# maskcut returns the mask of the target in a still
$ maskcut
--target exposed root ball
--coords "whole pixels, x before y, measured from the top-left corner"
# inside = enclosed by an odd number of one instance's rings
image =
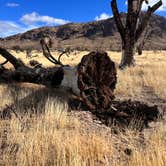
[[[82,98],[88,107],[92,110],[101,110],[105,109],[109,107],[111,101],[115,98],[113,92],[115,88],[117,80],[115,64],[109,57],[106,52],[92,52],[83,57],[79,65],[78,66],[78,87],[80,90],[80,94]]]
[[[106,110],[103,112],[95,112],[95,115],[104,123],[109,126],[112,125],[117,125],[121,127],[121,128],[130,127],[134,128],[135,129],[141,130],[144,128],[148,127],[149,122],[151,122],[157,120],[160,114],[160,113],[157,106],[150,106],[144,103],[138,102],[140,101],[134,101],[128,100],[126,101],[113,101],[111,106],[110,109]]]

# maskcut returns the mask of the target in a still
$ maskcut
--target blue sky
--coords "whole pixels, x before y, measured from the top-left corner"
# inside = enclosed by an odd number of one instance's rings
[[[112,12],[110,6],[110,0],[53,0],[0,0],[0,37],[7,36],[26,31],[30,29],[35,28],[42,26],[55,26],[64,24],[70,22],[85,22],[97,20],[105,19],[112,16]],[[164,5],[158,10],[157,14],[159,14],[166,17],[166,0],[163,0]],[[125,3],[126,0],[117,0],[119,9],[121,11],[125,11],[126,7]],[[159,0],[149,0],[152,4]],[[144,4],[143,9],[146,9],[146,6]]]

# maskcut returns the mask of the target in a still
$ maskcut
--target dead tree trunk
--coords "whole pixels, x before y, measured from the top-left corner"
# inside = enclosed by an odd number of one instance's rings
[[[2,48],[0,48],[0,54],[9,62],[14,66],[15,70],[10,70],[3,67],[0,68],[0,83],[4,83],[21,82],[25,82],[39,84],[44,85],[48,87],[55,87],[61,84],[62,79],[63,81],[64,72],[63,74],[63,69],[64,68],[60,67],[44,68],[40,66],[35,68],[31,68],[27,66],[20,60],[16,58],[6,50]]]
[[[120,65],[120,69],[121,67],[122,69],[127,66],[132,66],[134,65],[134,61],[135,47],[138,40],[146,27],[147,26],[151,16],[162,4],[162,1],[160,0],[155,4],[151,7],[149,5],[147,12],[145,13],[141,23],[139,23],[141,9],[142,7],[142,5],[145,0],[128,0],[128,9],[127,14],[125,27],[123,24],[121,20],[117,5],[117,1],[116,0],[112,0],[111,3],[111,5],[115,21],[116,24],[121,37],[122,43],[122,57]],[[148,3],[148,1],[145,2]]]
[[[125,38],[122,42],[122,57],[120,67],[127,66],[129,66],[134,65],[134,61],[135,47],[135,40],[134,42],[133,37],[128,34],[128,36],[126,33]]]
[[[40,42],[43,52],[43,54],[50,62],[56,64],[54,65],[58,65],[57,67],[47,68],[42,67],[40,64],[32,68],[27,66],[20,60],[15,57],[5,49],[4,48],[0,48],[0,55],[6,59],[6,61],[1,64],[0,65],[0,83],[5,82],[3,83],[21,82],[25,82],[39,84],[44,85],[48,87],[55,87],[61,84],[62,81],[64,77],[64,69],[65,65],[62,64],[60,60],[60,59],[64,53],[59,56],[58,60],[53,57],[50,51],[49,47],[50,47],[52,42],[50,37],[44,37]],[[3,66],[8,62],[11,63],[13,65],[14,69],[12,70],[7,69]]]

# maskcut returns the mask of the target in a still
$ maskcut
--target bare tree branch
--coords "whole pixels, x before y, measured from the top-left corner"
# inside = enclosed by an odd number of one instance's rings
[[[162,4],[162,0],[161,0],[155,4],[151,7],[149,6],[147,11],[143,19],[141,24],[139,25],[137,30],[136,33],[136,39],[135,40],[137,41],[143,32],[147,25],[149,21],[151,16]]]
[[[146,27],[143,33],[142,32],[142,37],[139,42],[139,39],[137,42],[137,48],[136,46],[139,55],[142,55],[142,51],[144,46],[147,39],[150,35],[152,30],[151,31],[149,27]]]
[[[8,63],[10,61],[6,60],[4,62],[0,64],[0,66],[2,66]]]
[[[22,66],[25,66],[23,62],[20,60],[16,58],[5,49],[0,47],[0,54],[13,65],[15,69],[16,69]]]
[[[59,63],[61,58],[64,54],[68,57],[70,56],[68,55],[72,52],[71,51],[70,47],[65,48],[62,52],[62,54],[61,52],[58,58]]]
[[[64,65],[60,62],[60,58],[59,57],[57,61],[54,57],[53,57],[47,44],[45,40],[43,38],[40,42],[41,46],[42,46],[43,54],[49,61],[55,64],[63,66]]]
[[[125,29],[122,23],[118,9],[116,0],[112,0],[111,2],[111,6],[113,13],[116,24],[119,32],[122,38],[123,40],[124,38]]]

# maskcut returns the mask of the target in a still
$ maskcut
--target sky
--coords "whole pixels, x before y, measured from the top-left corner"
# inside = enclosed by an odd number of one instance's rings
[[[0,37],[4,37],[19,33],[21,33],[31,29],[36,28],[43,26],[56,26],[65,24],[71,22],[86,22],[105,19],[112,17],[112,13],[110,5],[110,0],[53,0],[0,0]],[[127,7],[126,0],[117,0],[118,6],[120,12],[125,12]],[[166,0],[162,0],[164,5],[155,13],[166,17]],[[153,4],[159,0],[149,0],[151,6]],[[148,6],[144,4],[141,10],[146,10]]]

